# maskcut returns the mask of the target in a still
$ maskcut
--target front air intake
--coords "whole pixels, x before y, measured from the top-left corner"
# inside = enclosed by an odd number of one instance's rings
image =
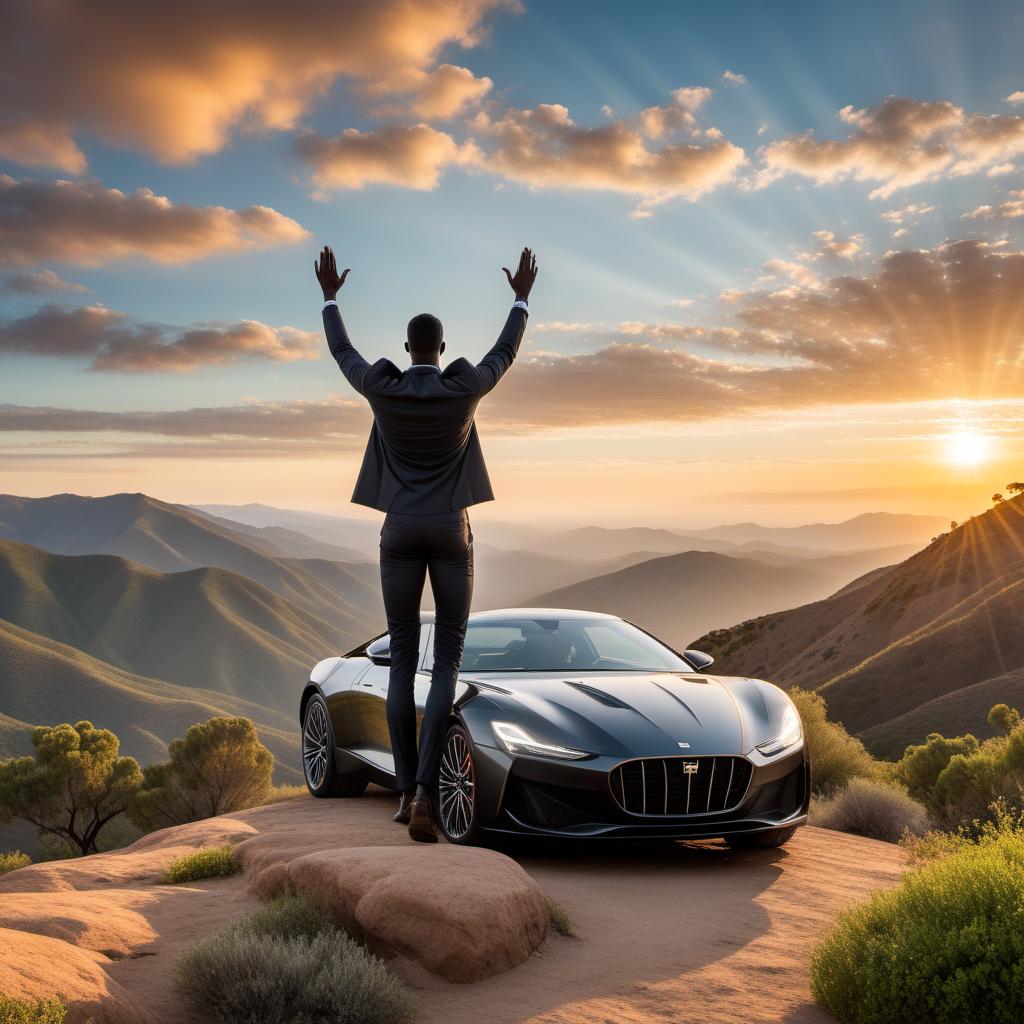
[[[713,813],[731,810],[741,802],[747,790],[752,773],[752,766],[746,758],[729,756],[677,756],[662,758],[645,758],[623,762],[610,771],[609,778],[612,795],[626,813],[641,815],[676,816]]]

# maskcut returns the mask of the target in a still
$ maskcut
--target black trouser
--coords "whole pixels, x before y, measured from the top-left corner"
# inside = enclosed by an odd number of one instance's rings
[[[388,513],[380,534],[380,568],[384,603],[390,636],[390,670],[386,710],[398,788],[409,791],[419,783],[432,788],[437,776],[443,742],[447,730],[462,653],[473,588],[473,537],[467,510],[427,514]],[[419,658],[420,624],[420,600],[428,571],[435,602],[435,623],[431,682],[423,717],[417,751],[414,681]]]

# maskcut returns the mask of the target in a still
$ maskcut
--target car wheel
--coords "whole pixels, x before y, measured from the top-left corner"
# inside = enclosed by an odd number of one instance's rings
[[[465,845],[474,842],[478,832],[478,808],[476,796],[476,778],[472,742],[466,730],[461,725],[455,724],[449,728],[443,746],[438,778],[437,816],[439,825],[449,842]]]
[[[338,776],[335,772],[333,734],[327,708],[322,696],[315,694],[307,704],[304,715],[302,735],[302,754],[305,780],[310,793],[317,798],[359,796],[367,787],[368,781],[355,775]]]
[[[751,833],[743,833],[725,837],[726,842],[732,849],[763,849],[781,847],[796,833],[796,825],[767,831]]]

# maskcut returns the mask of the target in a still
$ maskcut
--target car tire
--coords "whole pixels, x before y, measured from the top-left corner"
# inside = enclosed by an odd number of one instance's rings
[[[470,845],[477,841],[479,834],[479,802],[476,796],[477,781],[472,739],[461,724],[452,724],[445,737],[435,793],[435,802],[437,823],[445,837],[451,844]]]
[[[305,783],[310,793],[316,798],[353,797],[361,795],[367,787],[368,781],[357,775],[337,775],[335,770],[334,739],[328,710],[323,697],[317,692],[308,701],[303,716],[301,745]]]
[[[796,833],[796,826],[790,826],[766,831],[750,833],[742,833],[725,837],[726,842],[732,849],[764,849],[781,847]]]

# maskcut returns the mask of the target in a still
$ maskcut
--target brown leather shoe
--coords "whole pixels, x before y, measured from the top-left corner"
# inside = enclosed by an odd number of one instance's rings
[[[401,791],[399,808],[393,817],[393,821],[404,825],[408,825],[410,821],[410,810],[414,791]]]
[[[424,786],[419,785],[412,799],[410,810],[409,835],[414,841],[435,843],[439,840],[433,818],[432,803],[429,793]]]

